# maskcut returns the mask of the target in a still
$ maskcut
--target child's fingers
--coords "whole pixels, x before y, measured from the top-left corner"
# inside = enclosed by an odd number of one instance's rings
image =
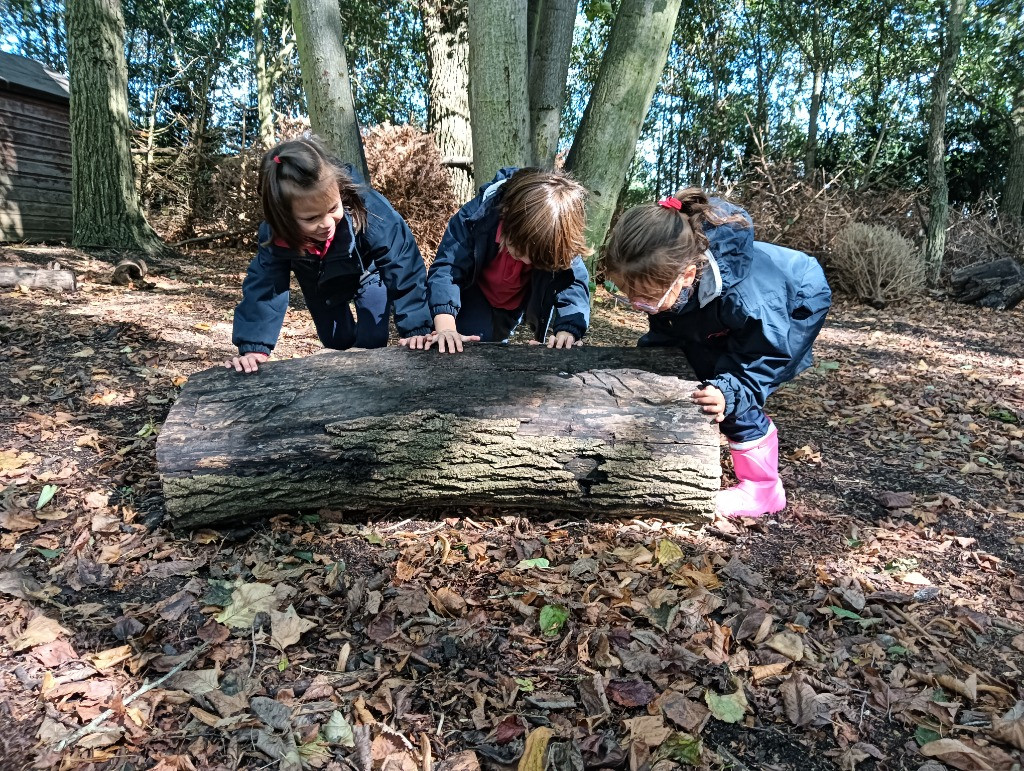
[[[536,346],[541,344],[539,341],[531,339],[528,344]]]

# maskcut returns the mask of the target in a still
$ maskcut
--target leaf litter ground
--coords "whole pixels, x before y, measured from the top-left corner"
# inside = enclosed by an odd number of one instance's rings
[[[68,264],[84,279],[76,296],[3,289],[0,311],[0,731],[0,768],[343,769],[370,771],[633,768],[784,769],[1015,769],[1024,751],[1024,376],[1021,312],[997,313],[927,299],[878,312],[840,299],[819,341],[815,367],[772,398],[790,504],[783,515],[759,522],[718,522],[700,532],[650,519],[591,524],[518,511],[451,510],[359,518],[321,511],[218,531],[174,532],[165,528],[153,447],[161,423],[187,376],[223,361],[247,255],[223,250],[193,253],[178,269],[129,288],[109,285],[110,263],[70,250],[36,248],[3,251],[4,262]],[[590,345],[630,345],[643,330],[642,319],[600,294]],[[279,355],[307,355],[319,348],[300,299],[286,319]]]

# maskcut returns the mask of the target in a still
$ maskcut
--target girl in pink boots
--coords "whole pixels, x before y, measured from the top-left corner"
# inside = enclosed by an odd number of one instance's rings
[[[801,252],[754,240],[751,218],[745,211],[720,199],[709,198],[700,188],[688,188],[658,202],[635,207],[620,216],[602,256],[605,275],[629,297],[632,308],[649,314],[650,331],[639,340],[638,346],[680,346],[702,384],[691,397],[718,422],[728,440],[738,485],[720,492],[715,505],[722,516],[755,517],[781,511],[787,502],[778,471],[778,438],[775,425],[764,411],[765,400],[777,388],[810,366],[812,344],[820,331],[831,303],[831,292],[818,261]]]

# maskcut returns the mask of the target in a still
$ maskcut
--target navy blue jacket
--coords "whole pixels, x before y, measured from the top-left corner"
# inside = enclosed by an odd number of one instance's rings
[[[355,295],[362,275],[368,268],[379,272],[394,308],[395,323],[402,337],[426,334],[434,328],[426,301],[426,272],[423,260],[408,225],[384,197],[366,185],[360,185],[360,196],[367,210],[366,227],[356,236],[348,212],[339,226],[324,258],[271,243],[272,234],[266,221],[261,224],[258,233],[260,246],[248,269],[242,288],[243,297],[235,310],[232,340],[241,353],[256,352],[270,353],[278,339],[288,305],[291,271],[317,272],[310,276],[325,293],[346,303]],[[362,181],[350,167],[350,175],[358,182]]]
[[[681,347],[699,379],[720,389],[726,399],[725,415],[741,414],[755,407],[763,409],[768,394],[810,366],[812,359],[810,348],[824,314],[831,305],[831,293],[821,267],[814,258],[798,251],[753,240],[753,227],[745,211],[723,201],[711,199],[725,216],[739,211],[746,219],[747,225],[730,223],[719,226],[705,226],[712,260],[704,270],[689,300],[680,308],[649,316],[650,330],[637,344],[641,346],[671,345]]]
[[[493,181],[481,187],[476,197],[461,208],[450,220],[428,274],[428,293],[430,310],[433,315],[446,314],[457,316],[461,306],[461,290],[475,284],[482,269],[497,257],[498,251],[496,239],[504,183],[516,172],[516,168],[507,167],[501,169]],[[556,310],[548,334],[569,331],[578,341],[587,332],[590,315],[589,275],[582,258],[577,255],[568,269],[557,271],[532,270],[530,287],[523,319],[535,330],[535,338],[541,343],[553,305]]]

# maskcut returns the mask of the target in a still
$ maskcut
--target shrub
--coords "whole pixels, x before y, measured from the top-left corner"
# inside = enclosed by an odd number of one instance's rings
[[[891,229],[880,225],[852,223],[838,233],[829,264],[829,274],[835,288],[855,296],[878,307],[917,294],[923,289],[925,281],[923,258],[918,248],[910,241]]]

